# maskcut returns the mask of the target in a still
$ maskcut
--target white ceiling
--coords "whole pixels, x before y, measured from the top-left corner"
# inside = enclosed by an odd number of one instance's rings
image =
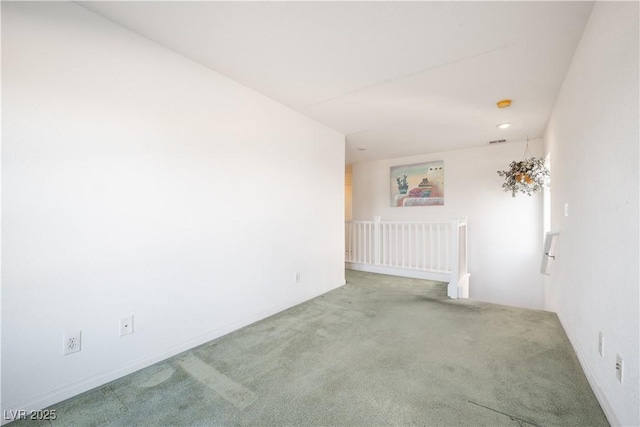
[[[489,140],[502,139],[513,141],[540,138],[589,16],[594,2],[220,2],[108,1],[104,2],[78,2],[83,6],[207,67],[249,87],[347,135],[347,163],[420,154],[485,145]],[[514,99],[510,109],[496,109],[496,102],[504,98]],[[496,124],[512,121],[513,126],[506,130],[497,129]]]

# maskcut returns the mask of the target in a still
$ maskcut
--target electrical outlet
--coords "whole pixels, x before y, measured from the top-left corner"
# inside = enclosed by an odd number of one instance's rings
[[[81,331],[71,333],[63,335],[63,355],[67,355],[81,351]]]
[[[128,335],[133,333],[133,315],[120,319],[120,336]]]
[[[295,282],[298,283],[302,282],[301,281],[301,274],[300,272],[296,272],[295,278]]]
[[[624,365],[624,361],[621,357],[620,355],[616,355],[616,366],[615,364],[616,372],[616,376],[617,378],[621,384],[623,383]]]
[[[598,351],[601,357],[604,357],[604,335],[601,331],[599,334],[598,349]]]

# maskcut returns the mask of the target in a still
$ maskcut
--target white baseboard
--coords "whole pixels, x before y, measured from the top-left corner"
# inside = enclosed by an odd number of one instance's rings
[[[620,426],[622,425],[618,419],[606,396],[599,385],[598,381],[592,373],[580,347],[579,346],[572,331],[563,320],[560,314],[556,313],[561,324],[569,340],[592,390],[594,393],[605,415],[611,426]]]
[[[309,297],[298,299],[286,304],[280,305],[216,329],[200,336],[171,347],[155,355],[134,362],[114,371],[92,377],[41,395],[26,401],[8,404],[2,408],[3,414],[22,410],[27,412],[41,410],[60,402],[96,388],[115,380],[191,349],[273,315],[343,286],[345,282],[331,289],[319,292]],[[0,425],[4,425],[12,421],[1,416]]]
[[[427,271],[391,267],[357,263],[345,262],[345,268],[352,270],[397,276],[421,279],[437,281],[449,283],[452,275],[444,273],[426,272]]]

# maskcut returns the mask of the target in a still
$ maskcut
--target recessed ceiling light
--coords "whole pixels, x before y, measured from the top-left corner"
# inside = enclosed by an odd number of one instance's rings
[[[500,129],[506,129],[512,126],[512,123],[501,123],[503,124],[498,124],[496,127]]]
[[[506,108],[510,106],[512,102],[512,100],[510,99],[504,99],[497,102],[497,107],[500,108]]]

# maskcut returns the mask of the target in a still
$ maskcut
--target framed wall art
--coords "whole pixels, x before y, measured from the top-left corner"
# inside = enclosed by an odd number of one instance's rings
[[[444,161],[429,162],[391,167],[390,172],[391,196],[391,207],[430,206],[444,206]]]

